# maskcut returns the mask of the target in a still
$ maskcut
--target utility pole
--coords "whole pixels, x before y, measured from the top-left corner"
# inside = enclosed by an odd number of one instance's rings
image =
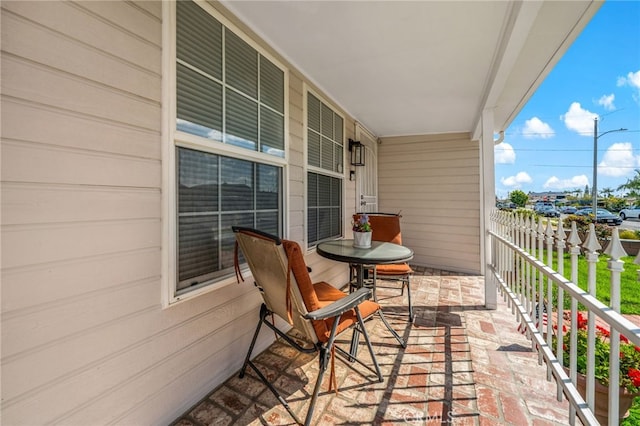
[[[598,139],[608,133],[627,131],[629,129],[623,128],[617,129],[604,132],[598,136],[598,119],[596,116],[594,119],[594,145],[593,166],[593,170],[592,205],[592,209],[594,217],[594,223],[597,223],[597,162],[597,153]]]

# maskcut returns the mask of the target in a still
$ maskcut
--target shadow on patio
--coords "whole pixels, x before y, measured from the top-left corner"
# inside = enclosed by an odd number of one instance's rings
[[[324,375],[324,381],[314,414],[314,424],[365,425],[426,425],[433,424],[478,425],[559,425],[568,423],[568,402],[557,403],[555,382],[546,382],[546,367],[538,365],[538,355],[531,351],[531,343],[518,332],[514,316],[500,298],[498,310],[488,310],[483,307],[484,278],[418,267],[412,279],[412,292],[416,314],[415,324],[406,323],[406,303],[400,295],[400,287],[384,282],[378,288],[378,298],[390,323],[408,343],[407,348],[402,349],[377,316],[366,322],[385,381],[379,384],[373,374],[364,370],[365,378],[358,370],[362,367],[335,361],[339,393],[327,392],[329,374]],[[250,369],[242,380],[236,374],[173,423],[177,426],[228,425],[292,425],[294,421],[269,390]],[[304,419],[317,371],[317,356],[301,354],[283,343],[277,342],[255,358],[262,370],[287,399],[295,413]]]

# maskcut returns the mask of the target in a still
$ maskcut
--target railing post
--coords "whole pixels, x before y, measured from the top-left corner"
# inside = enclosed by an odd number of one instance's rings
[[[527,312],[531,312],[531,302],[530,293],[531,285],[532,265],[525,263],[525,274],[524,289],[523,293],[525,304],[523,304]],[[524,250],[531,254],[532,250],[531,245],[531,236],[532,232],[531,221],[531,217],[527,217],[525,220],[525,241]]]
[[[507,282],[509,288],[512,288],[516,275],[516,267],[517,259],[515,254],[511,251],[509,259],[509,266],[510,270],[509,276]],[[509,218],[508,224],[509,232],[509,241],[515,244],[516,238],[516,228],[517,214],[512,214]],[[513,304],[509,298],[508,306],[511,306],[513,310]]]
[[[552,293],[553,282],[551,278],[547,278],[547,301],[546,305],[548,306],[547,313],[547,332],[546,339],[548,347],[552,348],[553,324],[552,314],[553,298],[553,291]],[[546,263],[549,268],[553,268],[553,244],[554,240],[553,236],[554,232],[551,224],[551,220],[547,220],[547,224],[545,233],[547,246],[547,261]],[[552,371],[549,365],[547,371],[547,380],[552,380]]]
[[[590,310],[588,311],[587,334],[587,358],[586,391],[586,402],[592,410],[595,410],[594,375],[595,377],[595,314]],[[586,255],[586,259],[588,263],[588,291],[591,296],[596,297],[596,266],[599,255],[597,251],[601,249],[601,246],[597,240],[594,223],[590,223],[588,235],[584,247],[587,251]]]
[[[539,303],[538,321],[537,325],[541,334],[543,333],[541,318],[544,299],[544,276],[541,270],[539,273],[538,283],[539,285],[538,293],[539,299],[538,303]],[[542,222],[542,218],[538,218],[537,230],[538,242],[538,252],[536,258],[543,262],[544,260],[544,241],[545,237],[544,232],[544,228]]]
[[[611,327],[610,332],[609,376],[609,426],[618,425],[619,419],[619,367],[620,339],[619,332]],[[608,261],[608,268],[611,272],[610,287],[611,308],[616,312],[620,314],[620,289],[621,273],[624,268],[624,262],[619,259],[627,254],[621,244],[617,227],[613,228],[611,241],[604,252],[612,258]]]
[[[569,368],[571,381],[575,387],[577,380],[577,319],[578,303],[576,298],[572,297],[571,300],[570,338]],[[576,223],[572,221],[571,226],[571,230],[568,241],[570,245],[571,261],[571,281],[578,286],[578,257],[580,253],[580,245],[582,242],[579,236]],[[571,404],[570,411],[570,424],[575,424],[575,416],[576,412],[575,407]]]
[[[523,293],[525,278],[526,263],[522,257],[519,257],[519,268],[514,290],[518,296],[520,301],[520,304],[524,306]],[[518,246],[524,247],[525,236],[526,234],[525,219],[521,213],[519,216],[518,228],[519,226],[519,237]]]
[[[501,251],[500,256],[501,267],[499,271],[500,275],[504,280],[508,281],[510,272],[512,267],[509,262],[510,256],[506,248],[503,243],[499,242]],[[502,235],[510,241],[509,223],[511,215],[506,212],[500,212],[499,223],[499,227]],[[504,289],[500,285],[503,296],[503,300],[505,298]]]
[[[556,349],[556,357],[559,361],[560,365],[563,365],[563,358],[562,335],[564,324],[563,325],[564,305],[564,291],[562,287],[558,286],[557,295],[557,339],[558,343]],[[566,236],[561,219],[559,219],[556,234],[557,260],[557,270],[560,275],[564,276],[564,252]],[[558,401],[562,401],[563,393],[563,389],[559,381],[557,384],[557,397]]]
[[[532,264],[531,266],[530,299],[530,303],[528,312],[531,317],[533,317],[535,313],[536,302],[537,298],[537,270]],[[534,257],[536,257],[536,237],[537,235],[535,227],[536,223],[532,215],[529,222],[530,230],[530,242],[531,252],[530,254]],[[530,339],[532,340],[532,348],[535,349],[534,339]],[[539,359],[540,364],[543,359]]]

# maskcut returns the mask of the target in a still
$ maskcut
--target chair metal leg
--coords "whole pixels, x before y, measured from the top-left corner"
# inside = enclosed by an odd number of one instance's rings
[[[287,336],[275,327],[270,324],[266,319],[269,314],[269,311],[264,303],[263,305],[262,303],[260,311],[260,318],[253,337],[243,365],[238,376],[242,379],[245,375],[247,366],[251,367],[258,376],[274,395],[296,422],[298,424],[302,424],[300,420],[286,401],[272,384],[261,372],[251,360],[250,358],[263,323],[270,327],[290,344],[303,352],[315,352],[317,349],[307,349],[301,348]]]
[[[412,300],[411,297],[410,276],[406,277],[397,277],[387,279],[395,279],[401,282],[401,296],[405,295],[404,294],[404,289],[406,285],[407,291],[408,300],[409,318],[409,322],[413,323],[415,318],[413,310]],[[374,269],[374,273],[373,296],[375,300],[376,283],[377,279],[377,274]]]
[[[355,306],[355,310],[357,317],[359,326],[362,330],[362,332],[375,368],[375,369],[379,382],[383,381],[382,373],[381,371],[371,343],[369,337],[368,333],[364,325],[364,322],[361,315],[359,308]]]
[[[328,341],[319,348],[319,370],[311,400],[310,401],[304,425],[306,426],[310,425],[315,405],[319,392],[323,376],[326,370],[329,360],[332,348],[335,342],[336,332],[339,321],[335,320],[333,323],[332,329]]]
[[[408,294],[408,298],[409,318],[409,322],[413,324],[415,316],[414,315],[412,301],[411,296],[410,277],[407,277],[406,281],[403,281],[403,287],[402,285],[403,290],[405,285],[406,285]]]
[[[261,328],[262,324],[266,317],[268,313],[266,306],[262,303],[260,311],[260,318],[253,337],[243,365],[240,371],[239,377],[243,378],[245,374],[246,368],[249,364],[251,355]]]
[[[381,308],[378,312],[377,312],[384,324],[388,329],[391,333],[397,340],[403,348],[406,348],[407,344],[397,332],[392,327],[387,321],[383,313]]]

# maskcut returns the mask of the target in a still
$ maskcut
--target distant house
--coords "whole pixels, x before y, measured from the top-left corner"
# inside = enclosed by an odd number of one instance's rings
[[[554,202],[560,204],[566,202],[567,197],[572,196],[579,196],[580,192],[576,193],[560,192],[528,192],[529,202],[547,201]]]

